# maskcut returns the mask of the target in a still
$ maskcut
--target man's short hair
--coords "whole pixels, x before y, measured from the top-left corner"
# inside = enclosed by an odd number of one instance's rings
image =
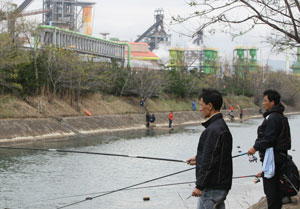
[[[223,100],[222,96],[220,92],[214,89],[202,89],[202,93],[200,94],[199,99],[201,99],[207,104],[211,103],[215,110],[220,110],[222,106],[223,102]]]
[[[263,95],[268,97],[268,98],[270,102],[274,101],[274,104],[277,105],[280,103],[281,96],[280,95],[276,90],[269,89],[269,90],[264,91]]]

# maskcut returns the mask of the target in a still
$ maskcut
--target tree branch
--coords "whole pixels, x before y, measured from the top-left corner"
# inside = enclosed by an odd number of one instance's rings
[[[296,39],[300,39],[299,38],[297,30],[297,27],[295,23],[295,20],[293,14],[291,10],[291,8],[287,0],[284,0],[288,10],[290,14],[291,20],[293,24],[294,32]]]

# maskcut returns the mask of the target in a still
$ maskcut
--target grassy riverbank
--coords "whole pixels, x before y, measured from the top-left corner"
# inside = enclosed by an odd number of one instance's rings
[[[74,101],[72,101],[68,98],[55,98],[49,103],[46,96],[38,97],[30,97],[22,98],[10,95],[0,96],[0,118],[34,118],[55,117],[76,116],[80,116],[84,115],[84,110],[88,110],[93,115],[127,114],[136,113],[140,113],[141,111],[139,104],[140,98],[132,97],[119,97],[108,95],[94,94],[81,99],[78,108]],[[193,98],[181,99],[183,98],[174,98],[165,96],[161,98],[152,98],[146,100],[146,106],[149,111],[154,112],[183,111],[188,111],[192,110],[192,105]],[[224,100],[228,109],[231,104],[237,109],[237,104],[241,105],[244,108],[250,108],[259,109],[253,102],[253,98],[242,96],[226,96]],[[198,98],[194,99],[198,102]]]

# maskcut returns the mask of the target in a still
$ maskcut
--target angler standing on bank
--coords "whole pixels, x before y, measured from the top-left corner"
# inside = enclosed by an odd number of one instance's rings
[[[279,181],[280,174],[280,170],[287,158],[288,151],[291,147],[291,137],[289,125],[287,118],[283,115],[284,107],[280,102],[280,95],[277,91],[273,90],[266,90],[263,95],[264,95],[263,105],[266,111],[263,115],[264,116],[264,120],[258,128],[258,135],[254,146],[249,149],[248,154],[251,155],[255,154],[256,151],[258,151],[262,162],[264,162],[266,150],[269,148],[272,148],[273,157],[275,162],[275,173],[269,176],[266,175],[266,172],[257,174],[259,176],[263,176],[263,183],[264,193],[266,194],[268,206],[268,209],[280,209],[282,206],[282,200],[283,196],[281,193]],[[267,164],[266,166],[268,167],[272,166]]]
[[[228,127],[226,124],[220,111],[223,101],[222,95],[217,90],[211,89],[203,89],[200,98],[200,103],[201,105],[200,110],[203,116],[207,120],[201,124],[206,128],[202,133],[199,140],[197,151],[197,155],[187,160],[187,163],[191,165],[196,165],[196,186],[192,193],[192,196],[199,197],[197,209],[225,209],[225,204],[224,202],[232,184],[232,136]]]
[[[168,116],[169,122],[169,127],[171,130],[172,126],[173,118],[173,113],[171,110]]]

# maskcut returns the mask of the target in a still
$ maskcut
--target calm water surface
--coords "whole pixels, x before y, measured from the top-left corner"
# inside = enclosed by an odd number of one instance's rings
[[[48,152],[0,150],[0,208],[21,209],[41,209],[56,208],[91,197],[99,195],[104,191],[111,191],[190,168],[187,164],[181,163],[115,157],[79,154]],[[198,126],[178,128],[170,134],[167,130],[142,131],[122,133],[110,135],[56,142],[40,142],[34,145],[30,143],[22,146],[27,147],[50,148],[135,155],[158,157],[185,160],[195,155],[199,136],[203,128]],[[170,209],[196,208],[197,198],[186,199],[192,192],[194,185],[189,183],[184,185],[126,191],[119,192],[111,194],[68,207],[75,209]],[[252,178],[233,179],[233,185],[226,201],[226,207],[230,209],[240,209],[247,208],[260,199],[263,195],[262,183],[254,184]],[[263,119],[256,119],[238,123],[228,123],[234,139],[233,155],[246,152],[255,140],[257,127]],[[234,159],[234,176],[240,176],[256,174],[260,169],[260,163],[250,163],[247,156],[243,156]],[[300,116],[290,116],[289,119],[291,127],[294,151],[290,151],[296,163],[300,168],[300,157],[298,148],[300,147]],[[191,181],[195,180],[194,170],[142,185],[146,186]],[[144,196],[149,196],[151,201],[143,201]]]

